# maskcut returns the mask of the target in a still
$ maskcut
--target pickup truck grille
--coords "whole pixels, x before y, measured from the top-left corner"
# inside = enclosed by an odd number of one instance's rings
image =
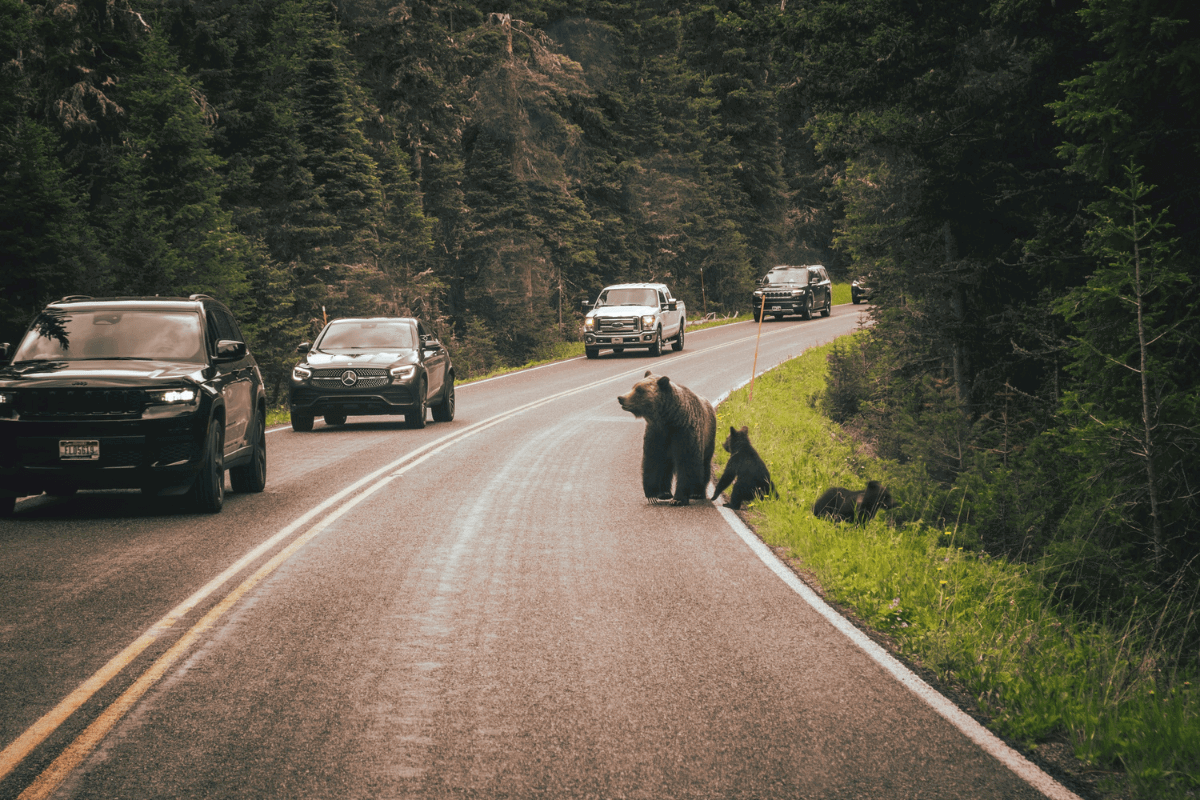
[[[339,368],[335,369],[321,369],[315,370],[312,378],[312,385],[324,389],[334,389],[350,391],[380,387],[386,385],[388,381],[388,374],[386,370],[373,368]],[[348,378],[347,373],[353,373],[354,379]]]
[[[611,334],[636,332],[640,330],[640,318],[635,316],[633,317],[597,317],[597,333]]]

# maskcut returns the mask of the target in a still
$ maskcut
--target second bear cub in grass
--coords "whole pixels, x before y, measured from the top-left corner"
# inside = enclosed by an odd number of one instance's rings
[[[841,487],[831,487],[814,503],[813,514],[818,517],[826,516],[835,521],[845,521],[864,524],[873,518],[878,510],[893,508],[897,506],[888,489],[876,481],[869,481],[865,491],[857,492]]]
[[[731,426],[729,435],[724,443],[724,449],[730,453],[730,458],[715,488],[714,501],[731,483],[733,484],[728,505],[731,509],[738,510],[744,502],[775,493],[775,488],[766,465],[750,443],[747,425],[738,430]]]

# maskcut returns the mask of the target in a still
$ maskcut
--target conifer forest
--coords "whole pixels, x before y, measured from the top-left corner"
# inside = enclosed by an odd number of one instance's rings
[[[0,341],[15,342],[42,303],[68,295],[214,294],[238,315],[275,403],[281,401],[297,346],[337,315],[412,314],[426,319],[450,347],[462,378],[530,360],[579,337],[580,303],[611,281],[663,280],[686,302],[692,318],[747,313],[755,279],[775,264],[823,263],[839,282],[870,275],[872,328],[834,350],[824,402],[831,416],[896,464],[946,493],[946,519],[972,527],[983,549],[1049,565],[1061,601],[1101,620],[1151,599],[1184,662],[1200,653],[1200,303],[1200,6],[1187,0],[511,0],[0,0]]]

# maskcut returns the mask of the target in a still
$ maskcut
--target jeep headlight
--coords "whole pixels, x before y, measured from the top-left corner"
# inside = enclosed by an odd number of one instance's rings
[[[656,321],[656,317],[653,315],[646,315],[641,317],[641,326],[642,330],[651,330],[655,327]]]
[[[804,294],[804,290],[800,289],[793,289],[791,293],[793,297],[798,297]]]
[[[163,390],[152,391],[147,394],[151,404],[160,405],[194,405],[197,401],[197,393],[193,388],[182,387]]]
[[[415,374],[415,365],[403,365],[390,368],[389,373],[394,382],[399,381],[410,380]]]

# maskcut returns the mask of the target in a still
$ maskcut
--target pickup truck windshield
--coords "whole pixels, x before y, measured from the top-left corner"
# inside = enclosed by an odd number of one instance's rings
[[[607,290],[598,298],[597,306],[612,306],[623,305],[646,306],[659,306],[657,293],[654,289],[644,288],[621,288]]]
[[[195,312],[142,309],[85,309],[68,311],[46,311],[39,316],[14,355],[14,361],[70,360],[108,360],[115,359],[180,361],[206,363],[201,317]]]

